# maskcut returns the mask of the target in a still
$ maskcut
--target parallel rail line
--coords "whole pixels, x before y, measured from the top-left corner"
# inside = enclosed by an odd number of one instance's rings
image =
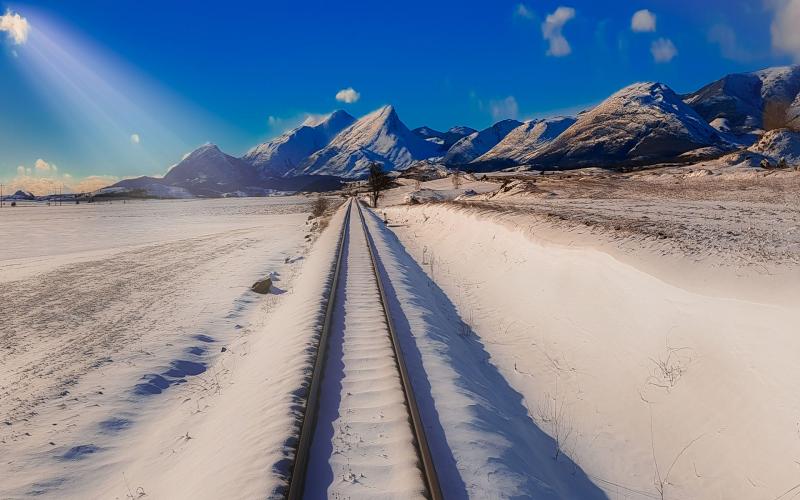
[[[351,221],[351,213],[355,204],[365,234],[372,267],[378,289],[384,315],[388,329],[394,358],[398,368],[402,389],[409,414],[409,420],[428,498],[438,500],[443,498],[423,424],[401,348],[392,319],[385,289],[380,274],[380,270],[376,247],[359,202],[351,200],[344,218],[338,244],[333,279],[327,301],[323,326],[319,341],[296,453],[290,477],[289,487],[286,498],[293,500],[302,500],[307,477],[307,472],[311,454],[312,443],[318,418],[322,381],[327,355],[332,319],[337,302],[337,291],[342,265],[346,237]]]

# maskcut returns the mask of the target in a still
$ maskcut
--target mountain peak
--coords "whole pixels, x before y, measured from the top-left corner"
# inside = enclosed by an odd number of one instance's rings
[[[309,174],[328,174],[346,177],[358,177],[366,173],[369,165],[374,162],[382,164],[385,170],[393,170],[405,168],[417,160],[431,157],[437,154],[438,147],[424,140],[416,134],[411,132],[400,119],[392,105],[386,105],[370,113],[343,130],[324,148],[315,153],[305,161],[298,172]]]

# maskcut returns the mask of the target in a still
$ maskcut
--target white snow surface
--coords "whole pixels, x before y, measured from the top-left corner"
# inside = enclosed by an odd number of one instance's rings
[[[0,303],[15,310],[0,326],[0,498],[137,498],[142,492],[151,498],[262,498],[285,484],[287,440],[294,430],[298,392],[309,369],[309,354],[330,269],[336,234],[325,231],[305,260],[304,223],[309,205],[301,198],[134,202],[56,207],[22,207],[0,221],[4,234],[26,236],[5,242],[0,267]],[[274,280],[274,291],[265,297],[251,293],[248,285],[269,273]],[[302,265],[302,279],[292,279]]]
[[[416,161],[436,156],[438,149],[437,145],[426,141],[408,129],[402,122],[392,106],[385,106],[360,119],[337,135],[327,146],[316,152],[290,173],[301,174],[334,175],[347,178],[363,177],[368,171],[370,163],[377,162],[387,171],[402,170]]]

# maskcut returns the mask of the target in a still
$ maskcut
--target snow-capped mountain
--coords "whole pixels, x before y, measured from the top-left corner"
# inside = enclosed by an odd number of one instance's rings
[[[261,176],[254,166],[242,160],[223,153],[216,145],[207,144],[193,151],[177,164],[172,167],[164,177],[153,177],[145,176],[121,181],[109,187],[135,191],[141,195],[168,198],[238,196],[257,196],[276,191],[326,191],[337,189],[341,184],[339,180],[328,176],[300,176],[287,179]]]
[[[468,163],[474,160],[487,152],[496,145],[514,129],[522,125],[519,121],[508,119],[499,122],[484,130],[472,133],[456,142],[447,152],[443,159],[443,163],[450,165],[460,165]]]
[[[402,122],[392,106],[385,106],[360,119],[334,137],[327,146],[314,153],[297,168],[289,173],[296,174],[332,175],[348,178],[358,178],[367,174],[370,163],[375,162],[380,163],[385,171],[401,170],[418,160],[436,156],[438,149],[437,145],[426,141],[409,130]]]
[[[552,141],[577,121],[575,117],[555,117],[546,119],[536,119],[525,122],[508,133],[498,144],[474,161],[476,163],[483,162],[517,164],[524,164],[532,157],[539,148]]]
[[[177,164],[171,168],[164,177],[164,181],[170,185],[184,187],[193,191],[207,191],[211,194],[235,191],[243,187],[259,185],[258,176],[253,166],[239,159],[224,153],[215,145],[207,144],[193,151]]]
[[[751,134],[751,141],[764,130],[785,126],[787,121],[800,115],[800,66],[770,68],[750,73],[732,74],[708,85],[695,92],[684,97],[685,102],[707,121],[723,131],[738,135]]]
[[[296,168],[312,154],[326,146],[340,132],[355,122],[355,118],[342,110],[338,110],[320,119],[308,119],[300,126],[276,138],[258,145],[246,153],[241,159],[254,166],[262,178],[282,176]]]
[[[530,160],[532,164],[550,168],[573,168],[587,166],[612,166],[628,164],[646,164],[673,160],[686,152],[716,146],[725,149],[728,145],[718,132],[714,129],[666,85],[659,83],[638,83],[625,88],[613,95],[591,111],[581,114],[576,122],[554,140],[537,151]]]
[[[477,131],[469,127],[461,126],[452,127],[452,128],[445,132],[441,132],[426,126],[422,126],[411,131],[427,141],[432,142],[438,145],[445,151],[462,138],[476,132]]]

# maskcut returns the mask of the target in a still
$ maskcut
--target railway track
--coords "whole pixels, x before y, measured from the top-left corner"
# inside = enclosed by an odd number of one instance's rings
[[[333,279],[316,357],[287,496],[291,499],[338,497],[379,497],[379,491],[391,491],[403,497],[443,498],[441,492],[414,394],[393,323],[379,269],[379,258],[362,209],[357,201],[351,200],[347,206],[340,236]]]

